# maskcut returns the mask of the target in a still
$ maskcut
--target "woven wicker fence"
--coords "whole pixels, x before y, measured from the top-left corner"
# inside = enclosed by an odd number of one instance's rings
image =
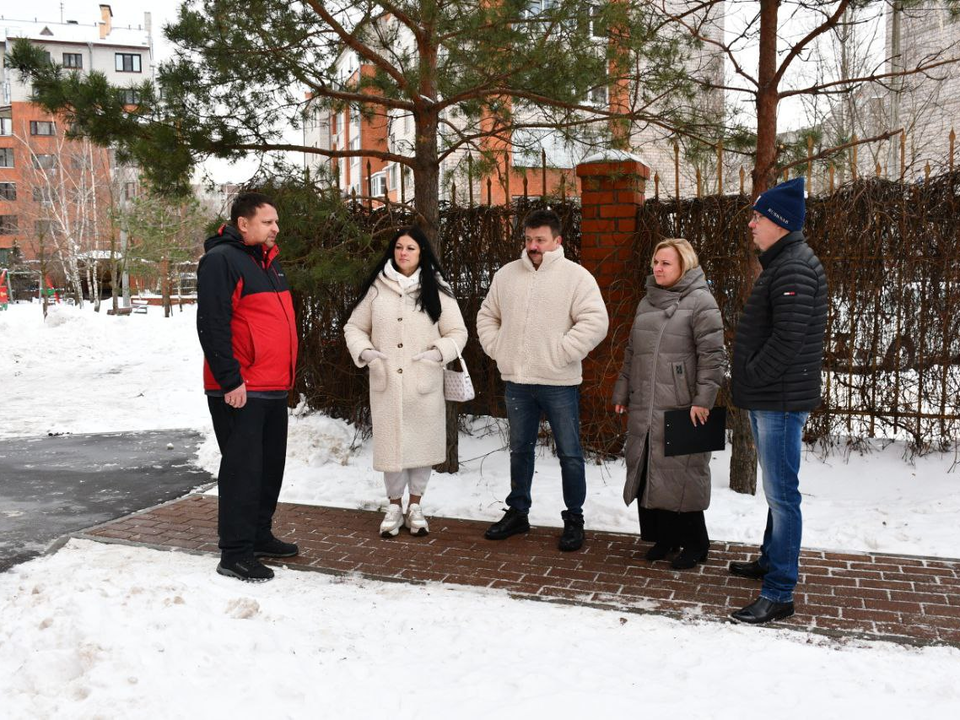
[[[840,435],[855,439],[880,436],[907,440],[914,452],[953,447],[960,432],[960,217],[957,212],[960,173],[950,173],[915,184],[876,179],[858,180],[827,195],[808,198],[805,234],[827,271],[830,295],[824,374],[824,405],[812,415],[807,427],[807,439],[828,443]],[[740,195],[673,201],[648,201],[639,213],[633,254],[641,267],[647,263],[654,245],[661,237],[687,237],[698,252],[724,317],[729,351],[736,320],[737,297],[749,290],[754,271],[741,249],[750,243],[747,225],[751,211],[748,198]]]

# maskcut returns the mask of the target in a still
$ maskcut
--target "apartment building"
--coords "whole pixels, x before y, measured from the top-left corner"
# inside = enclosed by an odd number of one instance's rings
[[[538,196],[545,189],[550,194],[579,195],[579,182],[575,172],[576,165],[599,148],[589,140],[571,142],[559,133],[545,128],[528,128],[514,131],[509,142],[484,139],[481,146],[499,159],[484,177],[467,178],[468,156],[478,161],[477,150],[464,145],[442,159],[440,173],[441,199],[451,200],[452,187],[456,187],[457,201],[504,203],[525,193]],[[330,150],[359,150],[385,151],[410,156],[414,153],[414,118],[404,111],[369,108],[343,107],[333,111],[323,105],[308,102],[304,113],[303,136],[304,146]],[[413,199],[413,171],[404,165],[373,158],[332,159],[316,153],[305,153],[304,164],[314,175],[331,175],[345,195],[387,197],[392,201]],[[630,147],[655,171],[675,185],[673,138],[657,126],[639,123],[630,128]],[[706,46],[686,63],[689,72],[708,75],[719,84],[723,77],[723,60],[718,50]],[[373,74],[373,66],[365,65],[353,50],[346,50],[337,61],[337,76],[346,87],[355,86],[365,73]],[[381,31],[378,36],[394,38],[388,52],[400,55],[414,52],[412,36],[387,14],[380,21],[391,29]],[[583,102],[606,110],[617,101],[617,94],[630,95],[631,87],[598,87]],[[702,111],[719,116],[723,109],[723,93],[718,91],[699,95]],[[695,167],[685,161],[681,168],[681,194],[690,195],[696,193]],[[711,9],[717,14],[705,26],[708,35],[722,37],[724,29],[723,4]],[[445,126],[464,130],[463,122],[453,111],[443,118]],[[531,13],[548,6],[551,0],[531,0]],[[600,27],[595,30],[598,44],[608,41]],[[445,148],[441,137],[440,150]]]
[[[93,23],[0,19],[0,268],[6,265],[16,245],[27,260],[35,258],[44,240],[51,253],[57,242],[76,243],[80,240],[93,251],[107,241],[96,236],[106,230],[92,219],[92,212],[102,213],[120,196],[129,197],[136,193],[136,174],[116,167],[111,153],[88,142],[68,139],[63,119],[47,114],[30,101],[31,89],[15,71],[2,65],[2,59],[17,39],[26,38],[47,52],[51,61],[69,70],[103,72],[114,86],[132,86],[152,77],[153,55],[150,13],[146,13],[141,25],[124,27],[115,26],[111,5],[100,4],[100,20]],[[135,93],[130,89],[130,103],[136,102]]]

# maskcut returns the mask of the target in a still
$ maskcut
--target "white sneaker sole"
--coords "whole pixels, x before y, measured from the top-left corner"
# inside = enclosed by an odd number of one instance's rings
[[[380,532],[380,536],[383,538],[390,538],[395,537],[399,534],[400,528],[399,526],[392,529],[385,529],[381,527]]]
[[[416,536],[420,537],[428,535],[429,531],[428,527],[413,528],[408,526],[409,531],[412,536]]]

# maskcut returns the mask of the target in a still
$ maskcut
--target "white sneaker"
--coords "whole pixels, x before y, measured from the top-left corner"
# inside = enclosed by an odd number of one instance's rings
[[[402,508],[399,504],[390,503],[380,527],[380,535],[385,538],[394,537],[399,534],[399,530],[403,523],[403,513]]]
[[[429,528],[428,523],[424,516],[420,504],[410,504],[404,523],[412,535],[419,536],[426,536],[429,532]]]

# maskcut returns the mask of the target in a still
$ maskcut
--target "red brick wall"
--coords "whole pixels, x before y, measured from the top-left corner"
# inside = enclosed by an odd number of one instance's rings
[[[611,451],[618,449],[622,441],[622,419],[614,415],[610,399],[634,315],[634,307],[624,305],[622,301],[628,293],[623,285],[625,275],[629,272],[637,210],[644,203],[645,183],[650,175],[650,168],[635,159],[604,160],[580,164],[576,169],[582,185],[581,262],[596,278],[610,314],[610,329],[606,338],[588,357],[584,364],[584,382],[582,388],[582,420],[584,441],[592,446]],[[645,279],[638,275],[634,282],[641,283]]]

